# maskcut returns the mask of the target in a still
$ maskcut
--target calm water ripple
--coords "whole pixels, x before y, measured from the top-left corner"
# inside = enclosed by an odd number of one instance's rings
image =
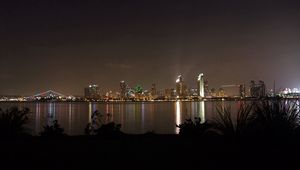
[[[179,102],[155,102],[109,103],[97,103],[75,102],[73,103],[61,102],[4,102],[0,103],[0,108],[5,109],[15,105],[20,108],[27,107],[29,108],[31,112],[29,116],[30,120],[29,129],[30,127],[32,135],[38,135],[45,125],[50,123],[54,120],[58,120],[58,122],[64,129],[66,134],[73,135],[79,135],[84,134],[84,130],[86,126],[91,120],[92,113],[97,110],[103,114],[103,121],[108,122],[113,121],[122,125],[121,130],[126,133],[135,134],[139,134],[149,132],[154,132],[160,134],[171,134],[178,133],[179,129],[175,125],[182,123],[185,119],[197,117],[200,117],[202,121],[206,120],[210,121],[215,114],[217,106],[224,106],[229,105],[235,112],[239,107],[241,103],[240,101],[229,101],[183,102],[177,101]]]

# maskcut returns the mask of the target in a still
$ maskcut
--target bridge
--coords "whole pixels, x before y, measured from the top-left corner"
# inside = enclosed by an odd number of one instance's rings
[[[43,99],[47,100],[52,99],[59,99],[57,100],[69,99],[76,98],[73,96],[68,96],[58,92],[51,90],[50,90],[40,93],[34,95],[29,97],[28,98],[32,100],[38,100]]]

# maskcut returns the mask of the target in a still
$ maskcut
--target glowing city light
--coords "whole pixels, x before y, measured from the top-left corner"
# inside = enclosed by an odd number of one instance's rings
[[[205,74],[201,73],[198,75],[198,79],[200,82],[201,79],[204,75]]]
[[[176,80],[176,83],[178,83],[182,81],[182,77],[183,76],[179,75]]]

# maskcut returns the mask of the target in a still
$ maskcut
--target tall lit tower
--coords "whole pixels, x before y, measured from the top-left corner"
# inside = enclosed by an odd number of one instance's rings
[[[180,74],[176,80],[176,92],[178,97],[182,97],[184,92],[183,85],[183,79],[181,75]]]
[[[205,84],[204,79],[204,74],[202,73],[198,75],[197,84],[198,96],[203,98],[204,96],[205,98],[204,87],[205,89],[204,84]]]

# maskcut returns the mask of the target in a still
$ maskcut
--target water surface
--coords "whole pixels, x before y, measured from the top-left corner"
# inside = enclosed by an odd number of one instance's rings
[[[58,122],[64,129],[68,135],[79,135],[84,134],[84,130],[86,126],[91,120],[92,113],[97,110],[103,114],[103,122],[108,122],[113,121],[122,125],[121,130],[126,133],[135,134],[140,134],[152,131],[159,134],[175,134],[179,132],[179,129],[175,125],[182,123],[185,119],[197,117],[200,117],[203,122],[205,120],[210,121],[215,115],[217,106],[224,106],[229,105],[235,112],[242,102],[238,101],[219,101],[185,102],[178,101],[176,102],[131,102],[133,103],[125,102],[115,103],[71,102],[4,102],[0,103],[0,108],[5,109],[15,105],[20,108],[27,107],[31,110],[29,117],[30,121],[29,127],[33,135],[38,135],[45,125],[50,123],[54,120],[58,120]]]

